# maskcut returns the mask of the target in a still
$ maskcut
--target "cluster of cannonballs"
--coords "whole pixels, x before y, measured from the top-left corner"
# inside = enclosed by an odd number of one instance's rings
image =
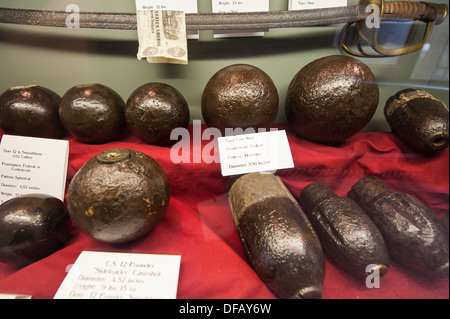
[[[143,141],[149,144],[163,146],[172,143],[170,135],[174,128],[189,126],[190,116],[188,104],[181,93],[169,85],[155,82],[145,84],[133,91],[126,102],[112,89],[102,84],[86,84],[72,87],[62,97],[47,88],[35,85],[10,88],[0,96],[0,128],[7,134],[49,138],[62,138],[69,134],[81,142],[99,144],[119,140],[128,128]],[[152,158],[138,151],[123,149],[112,149],[103,152],[89,160],[72,179],[67,194],[67,208],[71,219],[82,232],[95,239],[114,244],[134,241],[148,234],[163,217],[169,205],[170,190],[167,176],[161,166]],[[327,143],[339,143],[360,131],[373,117],[379,102],[379,89],[372,71],[359,60],[344,56],[329,56],[312,62],[299,71],[292,80],[287,92],[285,110],[290,127],[300,136],[313,141]],[[238,64],[223,68],[213,75],[204,89],[201,102],[202,115],[207,126],[218,128],[223,134],[226,129],[269,128],[277,118],[279,106],[279,96],[274,82],[263,70],[250,65]],[[23,265],[40,259],[62,247],[66,241],[68,224],[63,203],[44,194],[11,199],[0,206],[0,260]],[[10,216],[21,214],[17,224],[12,224]],[[442,139],[433,138],[433,143],[442,146]],[[448,138],[448,109],[446,109],[447,123],[447,142]]]
[[[292,80],[287,91],[285,109],[287,119],[290,126],[296,133],[305,138],[313,141],[327,143],[341,142],[360,131],[373,117],[379,102],[379,90],[374,76],[370,69],[362,62],[354,58],[343,56],[329,56],[312,62],[300,70]],[[273,82],[268,75],[259,69],[248,65],[234,65],[225,68],[216,73],[209,81],[204,91],[202,99],[202,112],[205,123],[209,126],[218,128],[222,131],[226,128],[269,128],[277,117],[279,101],[277,90]]]
[[[136,89],[125,102],[113,89],[101,84],[85,84],[72,87],[61,97],[50,89],[35,85],[11,88],[0,96],[0,128],[7,134],[49,138],[62,138],[69,134],[81,142],[99,144],[120,139],[127,128],[148,144],[161,145],[171,144],[170,133],[175,127],[188,127],[190,116],[188,104],[180,92],[165,83],[147,83]],[[134,241],[148,234],[163,217],[169,205],[170,189],[167,176],[159,164],[152,158],[140,152],[124,149],[110,149],[93,157],[79,170],[70,183],[67,195],[67,209],[71,220],[80,231],[97,240],[114,244]],[[327,141],[344,138],[361,129],[370,118],[378,102],[378,89],[373,76],[365,65],[353,59],[344,57],[333,57],[314,63],[312,70],[300,71],[292,82],[287,96],[286,111],[290,123],[298,133],[312,139]],[[275,84],[265,72],[251,65],[239,64],[223,68],[213,75],[204,89],[201,104],[203,118],[208,127],[215,127],[224,132],[226,128],[269,128],[274,122],[278,114],[279,98]],[[0,260],[21,266],[36,261],[61,248],[68,239],[68,223],[63,202],[45,195],[27,195],[6,201],[0,208],[0,225],[3,230],[0,236]],[[6,221],[21,213],[24,223],[12,224]],[[343,117],[342,121],[335,120],[337,115]]]
[[[128,127],[140,138],[148,144],[165,145],[170,143],[170,133],[173,128],[180,127],[187,127],[190,121],[188,104],[179,91],[169,85],[155,82],[142,85],[133,92],[126,103],[119,94],[109,87],[98,83],[80,85],[72,87],[61,97],[50,89],[36,85],[10,88],[0,96],[0,128],[8,134],[48,138],[62,138],[69,134],[78,140],[85,143],[100,144],[117,140],[122,137]]]

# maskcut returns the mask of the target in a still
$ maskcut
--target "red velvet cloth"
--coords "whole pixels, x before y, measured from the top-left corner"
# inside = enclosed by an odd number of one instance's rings
[[[170,157],[171,147],[159,147],[145,144],[131,133],[120,141],[99,145],[83,144],[69,137],[70,152],[67,185],[86,161],[102,151],[113,148],[126,148],[141,151],[157,160],[168,175],[171,188],[171,199],[169,208],[164,218],[148,236],[135,242],[123,245],[112,245],[99,242],[81,233],[74,227],[74,235],[68,246],[43,259],[21,269],[14,269],[0,262],[0,293],[28,294],[37,299],[52,298],[65,277],[67,267],[72,264],[83,250],[178,255],[182,256],[177,298],[183,299],[204,299],[215,298],[236,299],[275,298],[248,264],[238,235],[232,219],[226,193],[227,179],[221,176],[220,164],[194,163],[173,164]],[[448,148],[435,155],[423,155],[415,152],[390,133],[360,133],[338,146],[328,146],[306,141],[287,130],[296,168],[277,172],[296,198],[308,183],[323,181],[341,196],[345,196],[355,182],[366,176],[377,176],[396,190],[414,195],[426,204],[441,218],[449,208],[449,153]],[[363,282],[348,275],[326,258],[326,274],[323,290],[323,299],[432,298],[449,298],[449,279],[430,280],[413,273],[392,261],[387,275],[381,279],[380,288],[368,289]],[[202,148],[213,145],[209,141],[202,141]],[[191,142],[191,153],[198,152],[198,148]],[[278,129],[287,129],[286,125],[279,125]]]

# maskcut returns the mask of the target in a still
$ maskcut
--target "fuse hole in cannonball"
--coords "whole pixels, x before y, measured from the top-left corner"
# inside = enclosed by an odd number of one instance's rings
[[[442,149],[447,147],[449,143],[449,138],[448,134],[444,133],[444,134],[435,135],[434,137],[435,138],[431,140],[432,144],[435,149]]]
[[[445,145],[446,143],[446,139],[442,137],[438,137],[434,139],[433,144],[436,147],[441,147]]]

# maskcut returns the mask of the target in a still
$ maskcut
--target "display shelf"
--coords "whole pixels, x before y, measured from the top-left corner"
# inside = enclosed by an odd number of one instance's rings
[[[187,66],[148,63],[137,59],[138,44],[136,30],[110,30],[76,29],[0,24],[0,94],[11,87],[35,84],[49,88],[62,96],[72,86],[89,83],[99,83],[114,89],[125,101],[135,89],[146,83],[159,82],[173,86],[186,98],[190,111],[189,140],[182,150],[189,153],[190,162],[173,163],[172,145],[163,147],[146,144],[129,131],[119,140],[103,144],[85,144],[70,136],[63,138],[69,142],[69,157],[66,190],[75,175],[87,161],[101,152],[113,148],[125,148],[143,152],[156,160],[167,174],[171,190],[169,207],[163,219],[150,234],[134,242],[116,245],[99,242],[82,233],[73,224],[71,241],[64,248],[47,257],[19,269],[0,262],[0,293],[31,295],[33,299],[52,299],[80,252],[84,250],[149,254],[182,255],[177,299],[277,299],[250,266],[234,223],[227,195],[228,178],[222,176],[215,142],[211,140],[192,140],[206,130],[205,124],[201,124],[201,133],[194,134],[196,123],[202,122],[201,99],[208,80],[220,69],[235,64],[248,64],[258,67],[271,77],[279,94],[279,110],[273,128],[286,130],[294,161],[294,169],[278,170],[277,174],[297,200],[304,187],[314,182],[325,182],[338,196],[346,196],[352,185],[362,178],[372,176],[379,178],[397,191],[414,195],[441,218],[449,211],[449,148],[430,154],[419,153],[392,133],[383,112],[386,101],[400,90],[411,88],[425,90],[449,106],[449,71],[448,29],[449,18],[435,27],[423,50],[395,57],[360,58],[374,73],[379,89],[379,104],[371,121],[358,133],[340,144],[328,145],[306,140],[293,132],[285,113],[286,96],[291,81],[300,69],[314,60],[331,55],[346,55],[339,46],[342,23],[323,26],[273,29],[259,37],[215,39],[211,30],[201,30],[199,40],[188,40],[189,61]],[[449,278],[432,279],[407,269],[392,259],[387,275],[381,279],[379,288],[368,288],[365,282],[347,274],[326,255],[326,272],[322,299],[449,299]],[[407,40],[420,38],[424,31],[411,23],[388,24],[383,35],[388,43],[404,45]],[[79,0],[77,4],[83,12],[134,12],[134,2],[119,2],[112,8],[103,1]],[[20,0],[5,0],[2,6],[13,8],[64,11],[66,4],[51,0],[36,3]],[[195,161],[205,148],[214,150],[215,162]],[[271,11],[287,11],[287,1],[270,1]],[[209,14],[211,7],[209,1],[198,1],[201,14]],[[350,0],[347,5],[356,5],[358,1]],[[446,0],[433,1],[449,5]]]
[[[169,208],[164,218],[148,236],[132,243],[119,245],[105,244],[92,239],[73,228],[73,238],[66,247],[48,257],[21,269],[13,269],[2,264],[0,268],[0,293],[28,294],[37,299],[53,297],[67,273],[68,268],[83,250],[177,255],[181,255],[181,266],[177,299],[271,299],[276,298],[258,277],[248,263],[232,218],[226,193],[227,179],[221,176],[220,164],[192,163],[173,164],[170,158],[171,147],[158,147],[145,144],[130,133],[120,141],[99,145],[82,144],[69,136],[70,152],[68,183],[87,160],[104,150],[115,148],[126,148],[138,150],[156,159],[167,173],[172,193]],[[295,163],[295,168],[277,172],[294,196],[298,197],[302,189],[312,182],[324,182],[340,196],[345,196],[356,181],[367,176],[377,176],[396,190],[414,195],[422,201],[440,218],[449,210],[448,149],[432,156],[418,154],[398,140],[393,134],[376,132],[360,133],[338,146],[327,146],[307,141],[293,134],[286,125],[276,125],[277,130],[286,128]],[[368,289],[365,283],[346,274],[326,257],[326,272],[322,299],[449,299],[449,279],[430,279],[406,269],[392,260],[387,276],[380,279],[380,288]],[[193,157],[194,147],[192,142],[189,152]],[[203,148],[212,141],[202,141]]]

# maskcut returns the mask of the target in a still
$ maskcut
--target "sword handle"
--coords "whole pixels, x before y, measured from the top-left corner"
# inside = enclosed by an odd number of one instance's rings
[[[384,0],[360,0],[359,5],[367,12],[368,5],[377,5],[381,12],[380,17],[382,21],[395,21],[404,20],[408,21],[417,20],[426,23],[426,26],[422,41],[419,43],[402,48],[390,49],[383,48],[378,41],[378,27],[366,25],[366,21],[362,20],[355,23],[359,36],[356,42],[356,50],[351,49],[347,41],[347,31],[354,23],[347,23],[342,30],[340,38],[340,42],[342,50],[353,56],[362,57],[385,57],[402,55],[414,52],[420,50],[428,40],[434,26],[442,23],[446,18],[448,14],[448,6],[445,4],[437,4],[425,2],[399,1],[387,2]],[[367,45],[374,51],[370,52],[363,45]]]
[[[395,1],[391,2],[384,2],[383,13],[383,19],[387,20],[394,19],[406,19],[419,20],[425,22],[434,21],[435,25],[441,24],[445,19],[448,13],[448,9],[447,5],[443,4],[437,4],[425,2],[399,1]]]

